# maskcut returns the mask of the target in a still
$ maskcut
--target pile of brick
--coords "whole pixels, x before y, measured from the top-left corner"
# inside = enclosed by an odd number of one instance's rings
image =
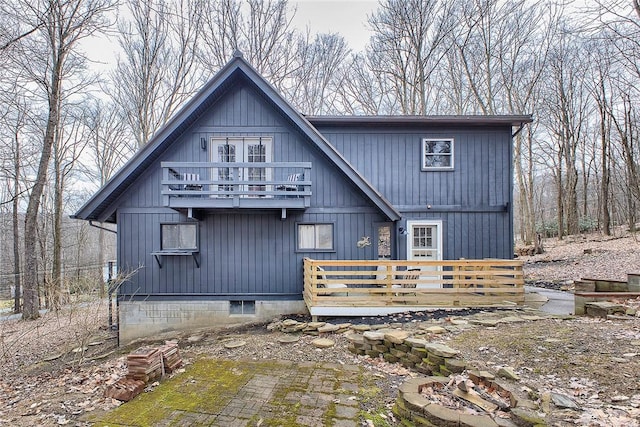
[[[118,380],[115,384],[109,385],[105,391],[105,397],[119,400],[124,402],[128,402],[143,391],[146,385],[144,381],[124,377]]]
[[[167,373],[172,373],[182,365],[182,360],[178,349],[178,345],[176,341],[168,341],[160,347],[141,347],[131,353],[127,357],[127,364],[128,372],[125,378],[122,378],[115,383],[107,387],[105,391],[105,397],[109,397],[115,399],[126,402],[132,399],[143,391],[147,383],[151,382]]]
[[[419,372],[426,375],[442,375],[447,376],[453,373],[461,373],[466,369],[466,363],[459,356],[459,352],[443,344],[429,342],[420,338],[411,337],[409,332],[398,329],[382,329],[374,331],[366,331],[362,334],[352,333],[346,336],[350,343],[348,349],[353,353],[359,355],[367,355],[373,358],[381,356],[389,363],[400,363],[405,367]]]
[[[182,365],[181,357],[179,353],[177,341],[167,341],[164,345],[158,348],[159,351],[162,355],[162,359],[163,363],[164,373],[172,373]]]
[[[163,365],[162,354],[157,347],[140,347],[132,353],[127,356],[127,364],[128,372],[126,376],[128,378],[144,381],[146,383],[150,382],[163,375]]]

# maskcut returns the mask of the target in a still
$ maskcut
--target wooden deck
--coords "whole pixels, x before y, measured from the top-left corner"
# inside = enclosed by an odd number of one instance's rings
[[[509,260],[405,261],[398,260],[384,261],[316,260],[304,258],[304,299],[312,316],[355,316],[382,315],[407,311],[419,311],[428,308],[509,306],[524,304],[524,280],[521,261]]]

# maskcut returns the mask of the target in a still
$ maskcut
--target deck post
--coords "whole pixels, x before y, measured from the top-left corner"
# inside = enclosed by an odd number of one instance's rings
[[[162,188],[163,192],[166,193],[162,196],[163,202],[163,206],[170,206],[169,198],[169,194],[165,194],[169,191],[169,185],[163,183]],[[164,181],[168,181],[169,179],[169,168],[163,166],[162,169],[162,180]]]

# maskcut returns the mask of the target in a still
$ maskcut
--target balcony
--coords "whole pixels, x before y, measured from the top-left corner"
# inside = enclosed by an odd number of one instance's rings
[[[162,176],[161,193],[164,206],[177,209],[281,209],[285,219],[287,209],[305,209],[310,206],[311,188],[311,162],[236,162],[232,163],[218,162],[161,162]]]

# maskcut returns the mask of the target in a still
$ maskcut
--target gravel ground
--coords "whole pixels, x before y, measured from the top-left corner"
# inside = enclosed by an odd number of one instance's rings
[[[639,426],[640,388],[636,377],[640,367],[640,318],[625,321],[580,318],[572,320],[547,320],[452,332],[433,338],[461,351],[465,359],[477,367],[494,370],[499,366],[511,366],[522,376],[522,383],[517,387],[525,387],[542,396],[550,392],[561,392],[575,399],[581,410],[554,415],[554,426]],[[85,425],[78,420],[88,412],[108,410],[120,404],[103,397],[105,387],[126,373],[125,355],[136,347],[116,348],[115,333],[105,328],[106,306],[102,302],[77,303],[58,313],[49,313],[35,322],[0,321],[0,425]],[[179,340],[183,358],[187,363],[201,357],[262,360],[269,359],[328,362],[360,365],[375,377],[382,392],[369,402],[371,413],[377,415],[377,425],[398,425],[390,411],[400,384],[412,373],[400,366],[375,359],[356,356],[347,351],[347,341],[342,334],[330,334],[336,345],[330,349],[317,350],[311,344],[313,336],[302,336],[298,342],[284,345],[277,342],[282,332],[269,332],[263,324],[230,330],[206,330],[174,335]],[[605,239],[599,236],[568,238],[563,242],[545,241],[547,253],[524,258],[526,279],[555,286],[566,281],[594,277],[624,280],[627,272],[640,270],[640,243],[632,236]],[[480,313],[476,310],[456,312],[442,310],[422,313],[374,318],[332,319],[335,324],[344,322],[381,324],[433,322],[445,324],[453,317],[501,315],[499,312]],[[226,349],[223,344],[228,338],[240,338],[248,344],[235,349]]]

